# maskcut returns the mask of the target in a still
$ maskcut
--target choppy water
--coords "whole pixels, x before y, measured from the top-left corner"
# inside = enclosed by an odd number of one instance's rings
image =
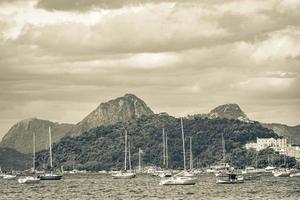
[[[300,200],[300,177],[289,178],[263,177],[259,180],[255,181],[249,181],[242,184],[226,185],[219,185],[215,184],[215,179],[213,175],[199,175],[197,184],[193,186],[159,186],[159,177],[152,177],[145,175],[129,180],[124,180],[112,179],[109,175],[91,174],[83,175],[65,175],[61,181],[42,181],[38,184],[34,185],[26,185],[18,184],[16,180],[8,180],[0,179],[0,200],[36,199],[78,199],[82,200],[89,199],[198,199],[202,199],[206,200],[213,199],[286,199]]]

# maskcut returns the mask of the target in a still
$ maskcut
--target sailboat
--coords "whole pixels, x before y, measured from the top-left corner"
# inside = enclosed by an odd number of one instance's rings
[[[25,184],[34,183],[38,183],[40,182],[40,178],[35,176],[28,176],[24,177],[20,177],[18,180],[19,183],[23,184],[27,183]],[[33,159],[32,163],[33,161],[32,165],[33,164],[32,172],[35,173],[35,133],[33,133]]]
[[[52,157],[52,148],[51,133],[51,127],[49,127],[49,145],[50,167],[51,172],[49,173],[45,173],[45,174],[40,176],[40,180],[60,180],[62,177],[62,175],[57,174],[53,173],[52,168],[53,168]]]
[[[300,162],[296,160],[296,169],[295,169],[291,172],[290,177],[300,177],[300,171],[299,170],[300,166]],[[294,154],[295,156],[295,153]]]
[[[274,167],[270,161],[270,155],[268,155],[268,166],[265,168],[266,172],[271,172],[277,168],[275,167]]]
[[[216,179],[216,183],[219,184],[227,184],[240,183],[244,182],[244,180],[243,176],[239,175],[232,170],[230,169],[226,169],[225,167],[225,170],[220,170],[219,172],[215,173]],[[225,142],[223,132],[222,134],[222,139],[223,155],[223,159],[224,167],[227,166],[227,163],[225,163],[226,159],[226,155]]]
[[[172,173],[169,169],[168,171],[168,152],[167,137],[167,133],[166,135],[163,127],[163,170],[158,172],[158,174],[157,175],[162,178],[169,177],[173,176],[172,175]]]
[[[142,148],[139,148],[139,154],[138,152],[139,158],[139,164],[138,169],[138,173],[142,173],[142,161],[141,154],[144,152],[140,149]]]
[[[255,167],[249,166],[248,166],[244,168],[246,169],[242,170],[242,174],[243,174],[245,180],[255,180],[259,179],[262,174],[264,173],[264,169],[258,169],[258,151],[256,151],[255,163]]]
[[[185,140],[183,128],[183,121],[181,117],[181,128],[182,134],[183,150],[183,154],[184,170],[181,172],[171,177],[162,179],[160,182],[160,185],[192,185],[196,184],[197,179],[189,175],[192,173],[189,173],[186,169],[186,162],[185,145]]]
[[[128,146],[127,137],[127,131],[125,131],[125,156],[124,167],[124,171],[121,171],[117,173],[113,174],[112,175],[113,178],[118,179],[130,179],[135,177],[136,175],[136,173],[132,172],[131,167],[131,161],[130,146],[129,149],[129,171],[127,171],[127,144]]]
[[[291,169],[290,171],[287,167],[286,160],[286,156],[284,153],[284,166],[285,166],[284,168],[276,169],[273,171],[272,172],[275,177],[289,177],[291,173]]]
[[[9,174],[3,173],[1,167],[0,168],[0,177],[2,177],[2,178],[7,180],[11,180],[16,178],[16,175],[12,174]]]

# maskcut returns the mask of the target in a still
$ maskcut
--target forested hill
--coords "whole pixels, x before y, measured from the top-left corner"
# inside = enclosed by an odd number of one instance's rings
[[[19,170],[23,170],[28,169],[32,167],[32,159],[31,155],[24,154],[17,151],[13,149],[7,148],[6,147],[4,148],[0,147],[0,166],[3,172],[4,171]]]
[[[169,162],[172,168],[183,168],[183,161],[180,119],[165,115],[153,115],[151,116],[146,116],[124,123],[118,123],[114,125],[98,127],[90,130],[77,137],[65,137],[58,143],[53,146],[54,164],[57,167],[63,165],[66,169],[71,168],[74,159],[77,168],[92,170],[109,169],[119,169],[123,168],[124,156],[124,133],[127,129],[129,140],[131,144],[131,154],[133,166],[136,166],[138,162],[138,149],[140,148],[144,151],[143,158],[143,165],[160,165],[162,162],[162,128],[164,127],[168,136]],[[262,138],[266,137],[278,137],[273,131],[263,127],[258,123],[247,123],[232,119],[217,119],[198,118],[196,117],[192,119],[184,119],[184,130],[186,138],[186,149],[189,149],[189,137],[193,137],[193,151],[195,162],[198,158],[202,166],[208,165],[219,162],[222,156],[222,147],[221,142],[223,133],[226,143],[227,159],[237,165],[247,165],[245,158],[239,158],[238,156],[245,156],[236,152],[241,152],[244,144],[249,141],[254,141],[258,137]],[[48,151],[44,150],[38,153],[37,157],[40,167],[44,165],[48,159]],[[187,158],[189,157],[187,152]]]

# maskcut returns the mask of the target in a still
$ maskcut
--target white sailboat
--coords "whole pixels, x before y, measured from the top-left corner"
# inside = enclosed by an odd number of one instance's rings
[[[183,150],[183,154],[184,170],[181,172],[171,177],[162,179],[160,182],[160,185],[192,185],[196,184],[197,179],[194,177],[189,175],[191,174],[186,170],[186,163],[185,146],[185,140],[183,128],[183,122],[181,117],[181,128],[182,134]]]
[[[27,183],[39,183],[40,180],[41,179],[35,176],[27,176],[25,177],[20,177],[18,180],[18,182],[22,184]],[[35,133],[33,133],[33,161],[32,165],[33,163],[33,167],[32,170],[34,174],[35,172]]]
[[[291,172],[290,177],[300,177],[299,164],[300,164],[299,161],[296,161],[296,165],[297,169],[295,169]]]
[[[160,171],[156,174],[160,177],[163,178],[167,177],[171,177],[172,176],[172,172],[169,170],[168,169],[168,150],[167,139],[167,135],[164,130],[164,127],[163,130],[163,170]]]
[[[291,177],[300,177],[300,172],[299,171],[295,171],[291,173],[290,176]]]
[[[291,173],[291,170],[287,168],[286,160],[286,156],[284,153],[284,164],[285,168],[282,168],[276,169],[273,171],[272,172],[275,177],[289,177]]]
[[[141,148],[139,148],[139,155],[138,153],[139,157],[139,160],[138,173],[142,173],[142,160],[141,155],[143,151],[142,152]]]
[[[62,175],[57,174],[53,173],[52,168],[53,168],[52,155],[52,147],[51,132],[51,127],[49,127],[49,148],[50,164],[50,171],[51,169],[50,173],[45,173],[45,174],[40,176],[40,180],[60,180],[62,177]]]
[[[131,161],[130,150],[130,146],[129,149],[129,171],[127,171],[127,144],[128,146],[127,137],[127,131],[125,131],[125,156],[124,167],[124,171],[121,171],[117,173],[112,174],[112,177],[116,179],[130,179],[135,177],[136,175],[136,173],[132,172],[131,167]]]
[[[275,167],[274,167],[270,161],[270,155],[268,155],[268,166],[265,168],[266,172],[272,172],[277,168]]]

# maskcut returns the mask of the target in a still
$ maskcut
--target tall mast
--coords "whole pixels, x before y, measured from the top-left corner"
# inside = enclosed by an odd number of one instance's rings
[[[223,156],[223,163],[225,166],[226,159],[226,155],[225,142],[223,132],[222,135],[222,142]]]
[[[165,136],[164,127],[163,129],[163,168],[165,168],[166,162],[166,158],[165,151],[166,153],[165,148]]]
[[[131,169],[131,159],[130,146],[130,142],[128,142],[128,146],[129,160],[129,169],[131,172],[132,167]]]
[[[141,172],[141,149],[139,147],[139,172]]]
[[[124,166],[125,172],[127,169],[127,162],[126,164],[127,160],[127,131],[125,131],[125,162]]]
[[[192,137],[190,137],[190,170],[192,170],[193,166],[193,160],[192,147]]]
[[[284,164],[285,168],[287,168],[286,155],[285,153],[284,155]]]
[[[258,168],[258,151],[256,151],[255,165],[256,168]]]
[[[49,145],[50,159],[50,163],[51,171],[53,166],[52,159],[52,148],[51,133],[51,128],[49,125]]]
[[[33,172],[35,172],[35,134],[33,131]]]
[[[183,149],[183,153],[184,165],[184,169],[186,172],[186,162],[185,147],[185,140],[183,126],[183,121],[181,117],[181,127],[182,135]]]
[[[165,143],[166,155],[166,168],[168,168],[168,139],[167,134],[166,132],[166,137],[165,141],[166,145]]]

